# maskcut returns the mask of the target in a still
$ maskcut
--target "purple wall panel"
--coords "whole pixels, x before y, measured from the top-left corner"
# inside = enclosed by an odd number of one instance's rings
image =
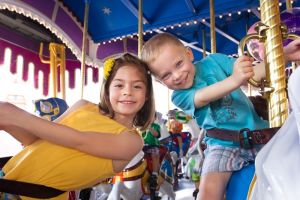
[[[57,15],[55,23],[71,38],[78,46],[80,49],[82,46],[82,39],[83,35],[81,30],[80,29],[69,15],[64,12],[64,10],[60,9],[59,8]]]
[[[23,72],[22,76],[24,81],[28,81],[28,65],[31,61],[35,66],[34,73],[34,87],[37,88],[38,86],[38,71],[41,71],[40,70],[44,72],[44,77],[43,94],[46,95],[48,94],[48,86],[50,69],[49,64],[47,64],[41,63],[38,53],[33,52],[16,45],[0,39],[0,63],[3,63],[4,57],[4,50],[9,47],[12,51],[12,53],[10,71],[13,74],[18,73],[16,66],[16,60],[17,56],[21,55],[24,59]],[[70,79],[65,82],[70,83],[66,86],[74,89],[75,83],[75,71],[76,69],[80,69],[81,65],[82,64],[78,61],[74,60],[66,60],[66,70],[69,71],[70,75]],[[98,68],[90,67],[92,66],[86,66],[86,71],[88,68],[92,68],[93,72],[93,81],[97,83],[99,79],[98,74]],[[43,58],[47,60],[50,58]]]
[[[50,0],[46,1],[42,0],[21,0],[25,3],[29,5],[30,5],[38,10],[49,18],[51,19],[53,10],[55,5],[55,4],[54,0]]]
[[[110,43],[102,44],[98,47],[97,56],[98,58],[103,59],[109,56],[114,54],[123,53],[124,51],[123,41],[117,40],[119,41],[114,42],[114,41]],[[137,40],[133,39],[128,39],[127,42],[127,51],[132,53],[137,54],[138,42]]]

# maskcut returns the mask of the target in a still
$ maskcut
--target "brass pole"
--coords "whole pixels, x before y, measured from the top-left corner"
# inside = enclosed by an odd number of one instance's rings
[[[202,30],[202,44],[203,54],[203,58],[207,57],[206,56],[206,32],[204,27]]]
[[[286,0],[286,8],[287,10],[291,10],[292,8],[291,0]]]
[[[49,84],[52,90],[52,92],[51,96],[56,97],[57,97],[58,87],[58,76],[58,72],[57,68],[60,67],[60,85],[62,96],[63,99],[66,100],[65,72],[66,68],[65,63],[65,46],[61,44],[54,43],[50,43],[49,46],[49,53],[50,59],[48,60],[44,59],[43,56],[43,43],[40,43],[39,57],[40,57],[41,62],[46,64],[50,64],[50,73]]]
[[[138,55],[139,59],[141,56],[141,52],[143,45],[143,21],[142,12],[143,14],[142,7],[143,1],[141,0],[138,1],[139,5],[138,18]]]
[[[293,10],[292,9],[292,5],[291,0],[286,0],[286,9],[289,11]],[[297,66],[296,62],[292,62],[291,64],[293,72],[295,70]]]
[[[64,45],[60,45],[60,81],[61,85],[60,85],[62,96],[63,99],[66,100],[66,92],[65,75],[66,68],[65,59],[65,47]]]
[[[286,119],[288,114],[288,106],[286,90],[285,63],[283,50],[281,28],[280,23],[280,17],[279,4],[278,0],[260,0],[261,16],[261,20],[268,28],[266,31],[266,39],[264,43],[265,47],[266,78],[266,84],[270,84],[273,89],[270,93],[269,102],[269,115],[270,127],[275,127],[282,126]]]
[[[86,49],[86,44],[88,24],[89,8],[89,3],[87,0],[85,3],[84,24],[83,36],[82,45],[82,53],[81,70],[81,100],[83,97],[85,81],[85,67]]]
[[[253,94],[252,93],[252,89],[253,89],[251,84],[249,82],[247,85],[248,92],[247,90],[248,96],[252,96]],[[246,23],[245,30],[246,30],[246,34],[247,34],[249,27],[248,23]],[[247,22],[249,20],[248,18]]]
[[[51,43],[49,44],[50,60],[50,72],[51,80],[48,82],[52,82],[52,95],[50,96],[57,97],[57,89],[58,91],[57,82],[57,59],[56,54],[57,52],[55,47],[55,43]]]
[[[210,0],[210,22],[211,28],[210,26],[211,42],[211,53],[216,53],[216,42],[215,25],[215,19],[214,4],[214,0]]]

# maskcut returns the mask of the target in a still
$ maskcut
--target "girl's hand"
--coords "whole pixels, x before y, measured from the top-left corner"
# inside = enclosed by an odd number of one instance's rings
[[[244,84],[247,81],[254,76],[254,72],[253,68],[252,63],[254,60],[253,58],[243,55],[237,59],[234,65],[233,72],[232,76],[239,86],[240,85]]]

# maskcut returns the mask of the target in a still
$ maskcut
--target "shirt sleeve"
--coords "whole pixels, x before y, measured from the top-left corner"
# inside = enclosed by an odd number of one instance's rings
[[[212,59],[216,62],[225,73],[228,77],[229,76],[233,73],[233,67],[236,60],[236,58],[233,58],[228,56],[224,54],[216,53],[217,54],[212,54],[210,55]]]
[[[171,97],[173,104],[184,111],[184,112],[193,116],[194,115],[195,107],[194,102],[194,98],[196,90],[189,89],[187,90],[181,90],[175,91],[173,92]]]

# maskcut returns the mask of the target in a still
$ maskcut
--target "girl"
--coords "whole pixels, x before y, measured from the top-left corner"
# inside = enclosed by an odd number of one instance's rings
[[[66,191],[90,187],[105,179],[113,176],[124,168],[127,164],[143,147],[143,141],[135,129],[139,128],[143,130],[149,125],[154,115],[154,105],[151,76],[148,72],[146,64],[130,54],[126,54],[116,59],[108,59],[104,64],[104,79],[100,94],[101,101],[98,106],[84,100],[78,101],[59,118],[54,123],[41,119],[5,102],[0,102],[0,129],[9,133],[27,147],[12,158],[3,168],[4,178],[8,179],[40,184]],[[54,199],[66,199],[67,194],[65,193]]]

